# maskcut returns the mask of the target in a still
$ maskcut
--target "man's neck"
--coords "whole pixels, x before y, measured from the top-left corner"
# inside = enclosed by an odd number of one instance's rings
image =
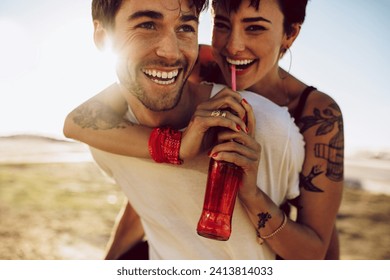
[[[173,109],[166,111],[156,112],[148,109],[140,103],[140,101],[134,97],[130,100],[128,100],[130,108],[140,124],[150,127],[170,126],[176,129],[179,129],[187,126],[193,114],[198,103],[196,96],[198,92],[198,86],[190,82],[186,82],[184,86],[182,95],[178,104]]]

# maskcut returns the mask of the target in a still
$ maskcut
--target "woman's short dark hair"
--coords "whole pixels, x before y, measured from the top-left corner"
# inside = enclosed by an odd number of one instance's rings
[[[106,26],[110,27],[114,27],[115,17],[123,1],[124,0],[92,0],[92,16],[93,20],[98,20],[102,22]],[[198,14],[207,8],[208,0],[191,0],[193,5],[195,5]],[[139,0],[131,0],[134,1],[141,1]],[[183,1],[179,0],[177,1]]]
[[[297,23],[302,24],[304,21],[306,13],[306,8],[308,0],[277,0],[278,3],[284,16],[284,29],[287,35],[292,31],[291,26]],[[228,0],[212,0],[212,4],[213,8],[220,7],[224,8],[228,13],[235,12],[238,10],[243,0],[238,0],[234,1]],[[260,0],[250,0],[250,5],[256,9],[258,9],[260,4]]]

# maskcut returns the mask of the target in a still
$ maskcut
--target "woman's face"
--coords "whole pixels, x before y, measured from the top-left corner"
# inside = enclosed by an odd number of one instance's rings
[[[250,0],[243,0],[237,12],[233,12],[229,15],[223,8],[217,7],[215,9],[214,25],[212,42],[213,48],[213,55],[223,73],[226,82],[230,83],[231,70],[230,69],[232,64],[236,65],[237,85],[237,89],[249,89],[259,83],[265,83],[277,75],[279,59],[286,40],[286,36],[283,27],[283,21],[284,17],[276,0],[261,0],[258,11],[250,5]]]

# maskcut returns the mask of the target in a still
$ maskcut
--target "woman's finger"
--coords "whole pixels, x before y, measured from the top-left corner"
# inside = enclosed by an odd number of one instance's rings
[[[248,131],[247,131],[249,135],[253,138],[255,137],[255,133],[256,121],[252,106],[248,103],[246,99],[242,99],[241,102],[241,103],[244,108],[246,112],[246,123]]]
[[[193,121],[198,123],[204,130],[213,127],[221,127],[228,128],[232,130],[237,132],[243,130],[245,133],[248,129],[244,121],[236,115],[227,110],[208,110],[198,109],[194,114]]]

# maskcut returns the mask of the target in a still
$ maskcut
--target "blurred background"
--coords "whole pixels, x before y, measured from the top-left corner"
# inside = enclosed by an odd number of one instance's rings
[[[101,258],[115,215],[123,200],[122,193],[95,168],[85,146],[65,140],[62,134],[63,121],[69,111],[114,81],[112,58],[109,52],[103,53],[97,51],[93,43],[90,10],[90,0],[1,0],[0,5],[0,246],[0,259]],[[390,96],[387,84],[390,55],[388,51],[390,19],[390,0],[365,1],[311,0],[308,4],[306,20],[299,36],[292,48],[292,61],[291,74],[329,94],[339,103],[344,115],[346,151],[346,192],[338,221],[344,246],[341,257],[353,259],[390,259],[389,195],[390,191],[390,130],[389,121]],[[211,18],[209,11],[200,18],[199,43],[209,44],[211,40]],[[288,68],[291,59],[287,55],[281,63]],[[14,241],[22,245],[16,251]],[[49,245],[43,245],[48,239],[54,241]],[[378,240],[384,241],[387,246],[379,245]],[[23,221],[19,225],[14,221]]]

